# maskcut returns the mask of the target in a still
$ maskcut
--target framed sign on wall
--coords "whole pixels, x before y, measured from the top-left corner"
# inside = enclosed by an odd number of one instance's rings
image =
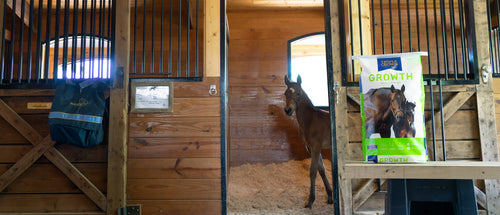
[[[166,113],[173,112],[173,86],[172,82],[131,82],[131,113]]]

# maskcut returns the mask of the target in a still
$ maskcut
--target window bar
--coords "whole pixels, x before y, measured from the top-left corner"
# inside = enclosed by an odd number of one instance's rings
[[[495,49],[496,51],[496,64],[495,64],[498,69],[500,67],[499,64],[500,62],[499,57],[500,59],[499,52],[499,48],[500,42],[499,31],[498,31],[500,28],[500,20],[497,18],[497,27],[495,31],[496,33]],[[499,0],[495,0],[496,9],[497,13],[497,17],[499,17],[500,17],[500,9]],[[497,69],[492,71],[496,71],[498,73],[499,70]]]
[[[407,0],[407,14],[408,30],[409,46],[409,52],[413,51],[412,50],[412,43],[411,30],[411,26],[410,9],[410,0]]]
[[[4,63],[5,63],[4,59],[5,39],[6,19],[4,18],[2,24],[2,32],[3,32],[1,36],[2,39],[1,40],[2,45],[0,57],[1,58],[0,61],[0,85],[3,84],[5,72]],[[3,13],[5,17],[6,12],[7,2],[7,1],[4,1],[3,4]]]
[[[362,56],[363,54],[363,38],[362,23],[362,19],[361,14],[362,16],[361,9],[361,0],[358,0],[358,21],[360,40],[360,52]],[[355,80],[355,78],[353,75],[353,79]]]
[[[455,11],[454,3],[453,1],[449,1],[450,13],[450,24],[451,28],[450,28],[452,36],[451,38],[452,40],[452,50],[454,73],[454,79],[457,80],[458,80],[458,69],[457,50],[456,42],[455,23],[455,18],[454,9]]]
[[[153,74],[154,74],[154,40],[154,33],[155,25],[154,27],[155,19],[155,0],[153,0],[152,5],[152,27],[151,32],[152,30],[152,34],[151,49],[152,47],[151,54],[151,69],[150,73]]]
[[[186,21],[187,19],[186,32],[187,37],[186,48],[186,77],[189,77],[190,72],[189,70],[190,60],[189,62],[190,56],[190,1],[188,0],[187,3],[187,16]]]
[[[431,128],[432,132],[431,132],[433,143],[433,155],[434,161],[437,161],[436,148],[437,148],[436,145],[435,125],[435,121],[434,112],[435,114],[434,107],[434,102],[433,85],[432,80],[429,79],[428,81],[430,100],[431,119]]]
[[[198,77],[199,75],[199,0],[196,0],[196,45],[195,45],[196,53],[195,62],[196,60],[195,67],[195,76]]]
[[[438,36],[437,12],[437,9],[436,0],[433,0],[434,12],[434,24],[436,48],[436,52],[437,58],[436,57],[437,67],[437,74],[439,75],[441,74],[440,65],[439,45]]]
[[[34,10],[33,3],[34,5],[34,0],[30,0],[30,6],[29,24],[29,28],[28,33],[29,31],[28,38],[28,49],[27,64],[26,69],[28,74],[27,78],[27,82],[30,83],[31,83],[32,75],[32,45],[33,35],[32,37],[33,31],[33,22]],[[2,79],[0,77],[0,85]]]
[[[56,0],[56,9],[55,28],[55,37],[54,58],[53,73],[53,77],[54,81],[57,80],[59,71],[58,70],[58,65],[59,41],[59,35],[60,25],[60,21],[61,13],[60,15],[61,4],[61,0]],[[47,46],[45,47],[50,49],[50,45],[48,48]]]
[[[146,7],[147,5],[146,0],[144,0],[143,11],[143,40],[142,49],[143,47],[142,54],[142,68],[141,73],[144,74],[145,72],[145,56],[146,52],[145,48],[146,30]]]
[[[415,0],[416,10],[416,17],[417,33],[418,49],[418,51],[421,51],[421,46],[420,29],[419,12],[419,3],[418,5],[419,0]]]
[[[133,60],[132,73],[135,74],[136,74],[136,55],[137,48],[136,50],[137,36],[137,0],[135,0],[134,13],[134,30],[133,47]]]
[[[20,35],[19,57],[18,70],[18,83],[21,83],[23,74],[22,75],[23,57],[23,51],[24,33],[24,28],[25,10],[25,4],[26,0],[22,0],[21,4],[21,8]]]
[[[16,2],[18,1],[14,0],[12,2],[12,21],[11,41],[10,52],[10,56],[9,75],[9,84],[12,84],[13,80],[14,68],[14,58],[15,42],[15,38],[16,38],[15,34],[16,32],[15,27],[16,13],[15,13],[17,5],[16,6]]]
[[[444,0],[440,0],[440,4],[441,24],[442,35],[443,49],[443,60],[445,76],[445,79],[448,80],[448,71],[449,67],[448,52],[447,36],[446,27],[446,22],[445,5]]]
[[[47,13],[47,21],[46,25],[47,25],[46,31],[45,44],[45,56],[44,61],[45,59],[44,66],[44,75],[45,83],[48,83],[49,78],[49,74],[50,70],[49,71],[50,65],[50,60],[49,62],[50,54],[50,41],[51,35],[50,37],[51,27],[51,14],[52,4],[52,0],[48,0]]]
[[[73,24],[72,28],[73,32],[72,41],[72,48],[71,67],[71,79],[73,79],[76,77],[76,73],[77,49],[78,21],[79,5],[79,0],[75,0],[73,4]]]
[[[82,32],[81,47],[80,66],[80,78],[87,78],[85,77],[84,76],[85,69],[86,49],[86,42],[87,36],[86,37],[86,32],[87,8],[87,0],[83,0],[82,5],[83,3],[82,20]]]
[[[164,58],[163,51],[163,45],[164,37],[163,39],[164,23],[164,0],[161,0],[161,16],[160,39],[160,57],[159,70],[159,74],[163,74],[163,59]]]
[[[431,73],[431,57],[430,48],[429,33],[429,29],[428,12],[428,7],[427,0],[424,0],[425,18],[426,37],[427,48],[428,54],[428,71],[430,75]]]
[[[95,13],[96,1],[98,0],[90,0],[91,2],[91,10],[90,15],[91,13],[90,22],[90,35],[89,48],[90,46],[89,55],[89,60],[88,58],[89,63],[90,77],[88,78],[93,78],[95,77],[94,68],[94,64],[95,44],[95,25],[96,17]]]
[[[354,39],[353,32],[352,9],[352,5],[351,1],[353,0],[349,0],[349,18],[350,30],[350,34],[351,50],[351,55],[354,55],[354,45],[353,43]],[[352,76],[351,81],[355,81],[355,75],[354,60],[351,60],[351,72]]]
[[[99,25],[98,30],[99,30],[98,35],[98,39],[97,52],[98,58],[97,56],[98,64],[98,78],[102,78],[104,77],[103,73],[103,53],[102,55],[103,49],[103,36],[104,38],[103,29],[103,23],[105,19],[103,17],[103,9],[104,11],[103,5],[104,1],[102,0],[100,0],[99,3],[99,22],[98,20]]]
[[[376,0],[371,0],[371,17],[370,15],[372,22],[371,24],[372,28],[372,38],[373,50],[373,54],[376,54],[377,47],[376,46],[376,33],[375,22],[374,15],[375,17],[374,8],[374,1]]]
[[[467,56],[465,51],[467,47],[466,48],[465,40],[466,42],[465,36],[464,23],[464,19],[463,15],[464,13],[462,0],[458,0],[459,6],[459,10],[460,28],[461,40],[462,48],[461,52],[462,56],[462,61],[464,78],[465,80],[467,79],[468,67],[466,61],[467,63]]]
[[[168,77],[171,77],[172,73],[172,53],[173,55],[172,48],[172,35],[173,13],[173,0],[170,0],[170,15],[169,32],[169,54],[168,71]]]
[[[64,7],[65,5],[64,20],[64,33],[63,52],[63,60],[62,65],[63,76],[62,74],[63,79],[67,79],[67,71],[68,51],[68,42],[69,22],[69,0],[65,0]]]
[[[41,43],[42,23],[43,7],[39,7],[38,10],[38,22],[37,41],[36,61],[36,72],[35,70],[36,79],[37,83],[39,83],[41,78],[41,62],[42,45]],[[39,0],[39,5],[43,5],[43,0]],[[3,56],[2,58],[2,63],[3,61]]]
[[[381,32],[382,48],[382,54],[385,54],[385,39],[384,28],[383,9],[383,0],[380,0],[380,11],[381,17],[380,15],[381,23]]]
[[[181,52],[182,30],[182,21],[181,23],[182,17],[182,0],[179,0],[179,7],[178,14],[179,12],[178,29],[178,57],[177,62],[178,60],[177,67],[177,77],[180,77],[181,75],[181,61],[182,55],[181,57]]]
[[[447,160],[446,155],[446,149],[445,132],[444,121],[443,106],[442,86],[442,80],[439,80],[439,90],[440,108],[441,125],[442,137],[442,143],[443,157],[443,161],[445,161]]]
[[[389,11],[390,17],[389,15],[390,19],[390,29],[391,45],[391,53],[394,53],[394,41],[393,30],[393,26],[392,9],[392,0],[389,0]]]
[[[403,45],[402,30],[403,32],[402,27],[401,10],[401,4],[400,0],[398,0],[398,15],[399,27],[398,31],[399,30],[400,47],[400,52],[402,53],[404,52]]]

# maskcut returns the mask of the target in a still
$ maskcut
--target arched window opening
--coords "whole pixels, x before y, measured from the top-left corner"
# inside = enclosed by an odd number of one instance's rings
[[[302,79],[302,87],[316,107],[328,107],[328,95],[326,65],[325,36],[323,32],[318,32],[320,33],[307,34],[288,41],[288,57],[289,69],[288,73],[291,80],[296,81],[297,76],[300,75]]]

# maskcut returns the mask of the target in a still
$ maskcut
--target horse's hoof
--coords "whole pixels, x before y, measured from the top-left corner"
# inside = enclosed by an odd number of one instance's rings
[[[312,209],[312,203],[308,203],[305,207],[306,208]]]
[[[327,204],[333,204],[333,201],[330,197],[327,202]]]

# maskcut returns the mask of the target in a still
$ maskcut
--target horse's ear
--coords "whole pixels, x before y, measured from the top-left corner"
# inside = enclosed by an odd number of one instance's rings
[[[287,75],[284,76],[284,81],[286,85],[289,85],[290,83]]]
[[[391,91],[393,94],[396,90],[394,86],[395,85],[391,85]]]
[[[405,85],[402,85],[401,90],[402,93],[404,93],[405,89]]]
[[[297,82],[300,86],[301,84],[302,80],[301,82],[301,77],[299,74],[297,78]]]

